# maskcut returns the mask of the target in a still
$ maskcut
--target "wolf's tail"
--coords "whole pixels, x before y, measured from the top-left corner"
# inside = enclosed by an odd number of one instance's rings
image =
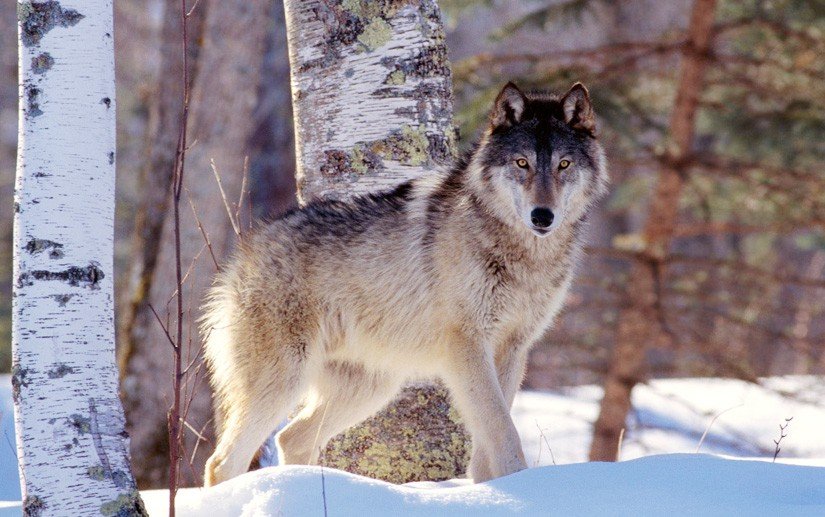
[[[214,404],[216,433],[219,438],[223,430],[224,405],[228,403],[232,387],[235,369],[235,343],[233,333],[234,320],[237,315],[237,293],[224,272],[218,275],[213,286],[209,289],[202,308],[202,315],[198,322],[203,348],[203,354],[209,371],[210,383],[214,392]]]

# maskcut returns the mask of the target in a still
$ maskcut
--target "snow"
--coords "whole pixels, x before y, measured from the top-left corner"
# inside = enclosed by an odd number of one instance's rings
[[[704,432],[715,416],[719,414],[704,440],[701,452],[739,457],[772,460],[774,451],[773,440],[779,437],[779,425],[791,418],[778,461],[825,465],[825,382],[822,377],[810,376],[765,378],[760,386],[736,380],[713,378],[656,380],[633,389],[634,412],[629,416],[620,458],[629,459],[664,453],[694,453]],[[597,416],[602,393],[600,387],[584,386],[564,390],[558,393],[520,392],[517,397],[512,412],[529,465],[534,466],[561,464],[584,462],[588,455],[592,425]]]
[[[586,463],[592,425],[597,415],[602,389],[590,385],[550,393],[520,392],[515,399],[513,416],[531,469],[477,486],[466,480],[396,486],[334,470],[300,466],[274,467],[247,474],[213,489],[183,489],[178,496],[179,515],[323,515],[324,491],[329,514],[455,515],[548,514],[662,514],[740,514],[825,515],[825,383],[822,377],[799,376],[764,379],[761,386],[728,379],[681,379],[653,381],[634,390],[634,411],[628,421],[619,464]],[[9,377],[0,375],[0,499],[0,517],[20,514],[20,496],[16,467]],[[143,492],[150,514],[165,514],[166,491]],[[771,464],[780,424],[791,418],[777,463]],[[694,454],[702,436],[716,415],[703,442],[699,454]]]
[[[504,515],[769,515],[825,515],[825,468],[731,460],[705,455],[666,455],[649,457],[618,463],[592,463],[534,468],[481,484],[452,486],[399,486],[329,469],[306,466],[273,467],[246,474],[210,489],[184,489],[178,493],[177,515],[244,516],[281,515],[321,516],[326,514],[341,516],[386,515],[430,516],[435,515],[467,516]],[[166,510],[166,491],[143,492],[150,515],[163,515]]]
[[[11,393],[11,380],[9,375],[0,375],[0,508],[0,516],[6,516],[3,501],[18,501],[21,497],[17,464],[17,458],[15,446],[15,434],[13,412],[13,403]],[[19,515],[19,511],[13,515]]]

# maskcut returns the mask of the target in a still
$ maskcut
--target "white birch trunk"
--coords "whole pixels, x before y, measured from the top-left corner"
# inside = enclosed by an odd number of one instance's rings
[[[451,77],[440,12],[435,0],[374,2],[363,0],[285,0],[288,33],[297,155],[297,177],[299,200],[304,203],[316,196],[343,197],[387,188],[452,161],[455,154],[455,131],[452,124],[452,94]],[[468,455],[466,434],[450,413],[443,389],[408,390],[398,403],[351,432],[332,440],[323,458],[327,465],[394,482],[455,477],[463,473]]]
[[[455,134],[452,123],[452,84],[440,12],[434,0],[375,2],[363,0],[285,0],[287,19],[298,160],[297,177],[300,201],[305,202],[314,196],[346,196],[390,187],[436,166],[448,164],[455,154]]]
[[[115,95],[113,33],[113,6],[111,0],[19,1],[18,6],[19,32],[20,112],[14,231],[13,382],[18,455],[26,515],[145,515],[129,466],[128,443],[118,392],[118,378],[114,351],[113,292],[113,234],[115,178]]]

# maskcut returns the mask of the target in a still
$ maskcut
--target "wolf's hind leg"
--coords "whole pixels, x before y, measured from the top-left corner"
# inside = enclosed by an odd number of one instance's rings
[[[276,427],[287,417],[289,412],[298,402],[304,387],[306,375],[303,370],[308,366],[304,364],[293,369],[277,368],[272,371],[260,371],[260,376],[249,381],[251,385],[234,393],[230,399],[224,399],[222,406],[224,421],[223,429],[214,452],[207,462],[205,473],[205,486],[211,486],[246,472],[253,457],[261,445]]]
[[[303,409],[277,437],[280,460],[283,464],[316,464],[321,450],[332,437],[370,417],[381,409],[398,394],[402,379],[394,379],[385,374],[366,371],[363,367],[343,362],[327,362],[323,370],[317,388],[319,396],[316,403]]]

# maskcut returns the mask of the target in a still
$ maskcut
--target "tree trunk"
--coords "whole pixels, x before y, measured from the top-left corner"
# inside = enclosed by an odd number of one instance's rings
[[[148,292],[152,282],[161,241],[159,237],[162,231],[170,198],[170,188],[182,108],[182,60],[180,54],[180,0],[165,0],[163,19],[160,36],[160,62],[155,90],[152,95],[145,153],[147,159],[141,170],[139,186],[141,197],[136,213],[133,250],[135,258],[131,264],[128,294],[131,298],[123,306],[124,320],[120,326],[118,357],[121,376],[125,376],[134,349],[132,344],[140,338],[132,339],[133,333],[141,331],[135,327],[137,314],[146,308]],[[205,5],[200,5],[188,19],[189,28],[188,49],[190,88],[196,76],[197,55],[200,48],[199,42],[202,34]],[[128,385],[124,385],[124,401],[128,417],[135,394]]]
[[[86,0],[82,2],[19,2],[18,7],[20,55],[20,126],[15,205],[13,343],[13,390],[24,515],[146,515],[130,470],[123,413],[118,394],[113,305],[113,235],[115,188],[115,99],[113,31],[113,6],[111,0]]]
[[[253,115],[256,105],[267,32],[271,27],[269,1],[251,0],[239,3],[214,0],[202,0],[197,9],[206,8],[203,33],[204,45],[199,55],[198,76],[192,92],[189,142],[193,142],[188,153],[181,213],[182,262],[185,274],[186,343],[191,343],[191,356],[195,355],[199,345],[195,321],[204,290],[210,284],[216,270],[215,260],[220,261],[233,242],[233,230],[209,162],[214,159],[230,204],[236,204],[240,195],[246,147],[254,129]],[[175,316],[168,307],[176,287],[171,213],[167,213],[163,227],[154,275],[145,301],[138,306],[130,337],[132,350],[123,380],[124,392],[129,408],[133,454],[141,459],[135,470],[140,486],[162,487],[168,466],[166,414],[171,402],[172,352],[163,329],[152,312],[153,307],[168,329],[175,326]],[[194,368],[198,378],[190,377],[183,399],[187,407],[184,467],[181,471],[183,484],[199,484],[204,462],[209,452],[211,403],[207,384],[203,379],[204,372]],[[208,247],[193,215],[190,200],[210,243]],[[187,466],[196,445],[197,451],[191,466]],[[196,438],[196,432],[205,438]]]
[[[262,74],[266,79],[259,86],[258,102],[254,117],[255,129],[249,143],[250,164],[249,169],[249,200],[253,218],[258,220],[275,216],[296,207],[295,160],[294,135],[290,85],[289,64],[283,2],[279,0],[271,2],[272,13],[269,18],[272,24],[267,41]]]
[[[286,0],[286,6],[296,137],[298,195],[302,204],[317,196],[343,197],[387,188],[452,161],[455,153],[455,131],[452,124],[452,92],[451,77],[440,12],[434,0],[382,2],[354,1]],[[325,464],[396,482],[457,477],[463,473],[468,453],[466,434],[450,413],[443,388],[428,387],[415,391],[406,391],[398,402],[358,428],[332,440],[324,455]]]
[[[793,374],[813,374],[815,370],[814,365],[815,358],[810,339],[811,329],[817,317],[822,311],[821,306],[818,302],[818,297],[822,295],[815,290],[802,287],[798,299],[798,303],[795,313],[791,332],[794,339],[792,343],[793,355],[793,362],[789,372]],[[814,252],[804,274],[806,278],[822,278],[825,271],[825,251],[820,249]],[[776,369],[770,367],[767,374],[775,374]]]
[[[615,461],[618,456],[619,439],[631,404],[631,393],[634,386],[643,379],[647,348],[664,338],[662,329],[657,327],[660,311],[659,283],[663,273],[660,261],[667,256],[678,214],[679,201],[684,182],[685,162],[693,147],[698,102],[706,67],[706,57],[710,49],[716,0],[696,0],[693,5],[677,88],[677,95],[669,126],[670,146],[668,155],[664,160],[650,205],[647,221],[643,230],[645,247],[641,257],[633,263],[628,281],[626,307],[620,312],[616,344],[604,388],[605,392],[598,418],[594,426],[594,434],[590,452],[590,461]]]

